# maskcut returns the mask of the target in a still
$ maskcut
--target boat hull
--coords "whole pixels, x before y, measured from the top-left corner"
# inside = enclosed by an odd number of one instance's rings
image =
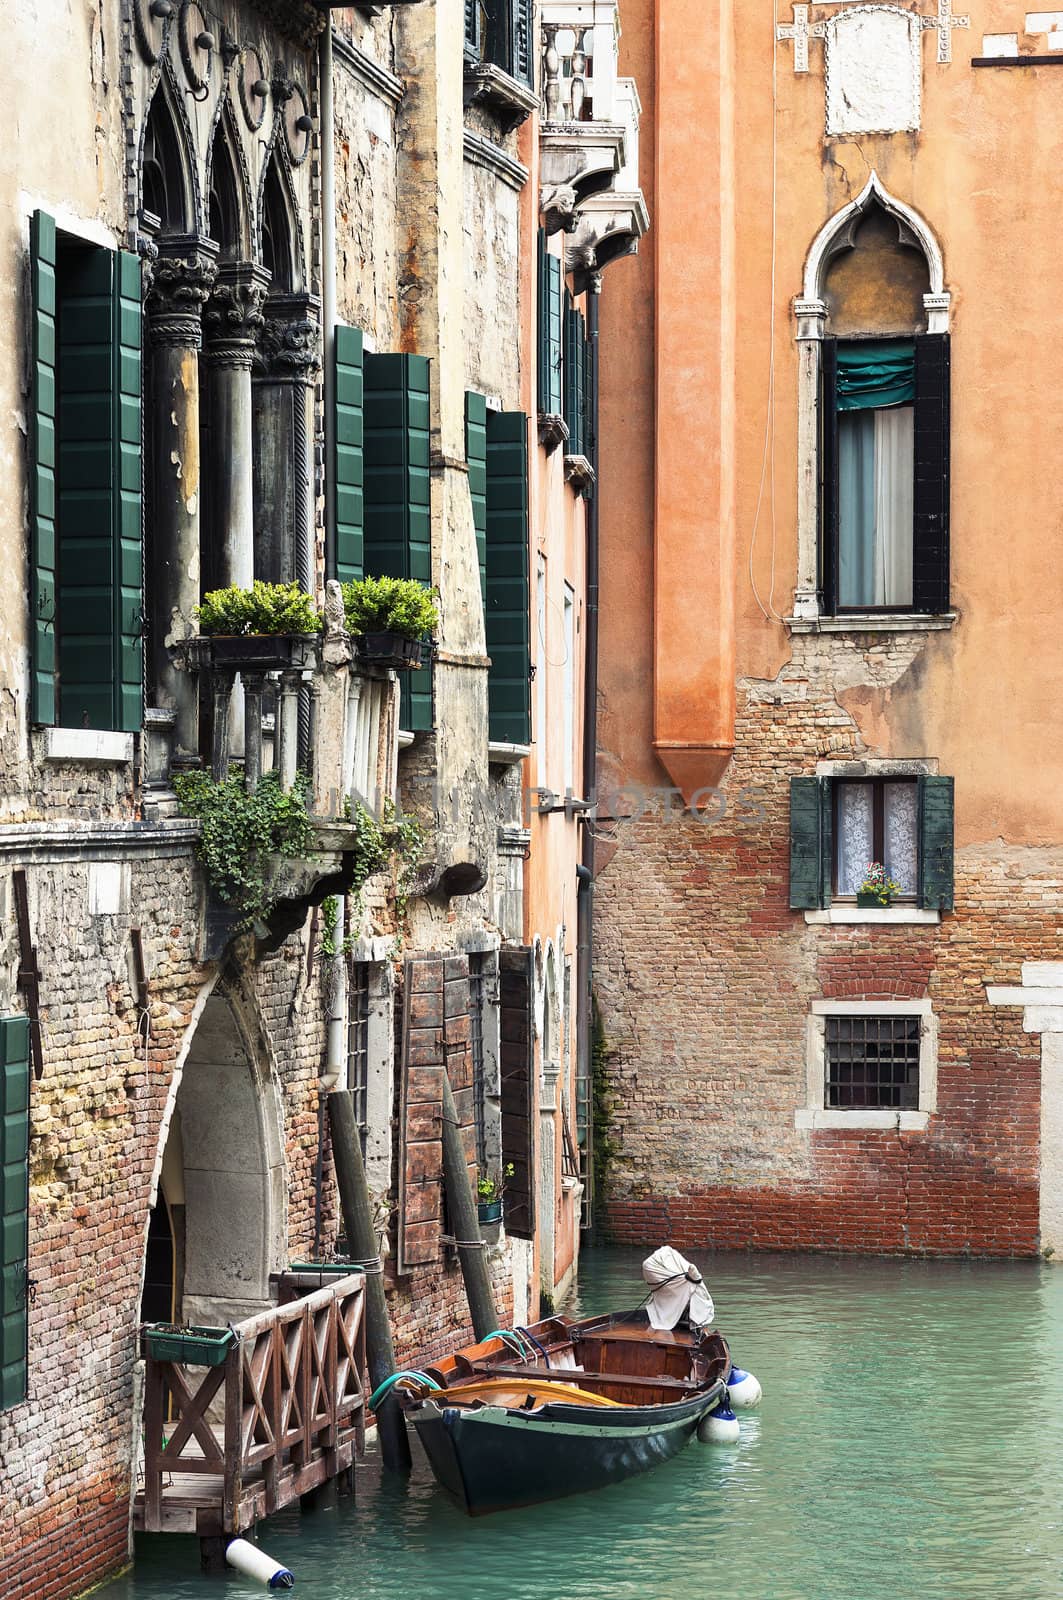
[[[437,1478],[472,1516],[516,1508],[605,1487],[648,1470],[675,1456],[687,1444],[704,1416],[722,1403],[723,1385],[667,1406],[599,1408],[548,1404],[530,1415],[490,1405],[474,1410],[445,1405],[439,1397],[424,1402],[409,1413]]]

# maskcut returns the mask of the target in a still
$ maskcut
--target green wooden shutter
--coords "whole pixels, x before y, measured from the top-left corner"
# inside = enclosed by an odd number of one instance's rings
[[[954,906],[954,781],[952,777],[920,776],[919,781],[920,873],[920,903],[923,908],[952,911]]]
[[[30,1065],[29,1021],[25,1016],[0,1018],[0,1219],[0,1410],[25,1401],[28,1384],[28,1173]]]
[[[58,653],[61,718],[66,725],[137,731],[142,722],[141,365],[140,265],[135,255],[80,245],[63,251],[58,270]]]
[[[567,454],[585,456],[587,452],[584,421],[585,415],[586,341],[583,318],[580,311],[569,306],[565,313],[564,332],[564,378],[565,400],[564,419],[569,430]]]
[[[56,226],[53,217],[38,210],[31,219],[32,335],[32,393],[30,485],[30,596],[31,718],[37,724],[55,724],[57,717],[56,586],[56,359]]]
[[[511,11],[511,42],[508,69],[515,78],[531,87],[533,81],[532,60],[532,0],[509,0]]]
[[[481,0],[464,0],[464,51],[466,59],[479,64],[482,55],[481,32]]]
[[[535,1228],[535,1181],[534,1036],[532,1010],[534,987],[533,950],[528,946],[502,947],[499,952],[500,1066],[501,1107],[501,1155],[503,1171],[508,1172],[503,1195],[506,1232],[515,1237],[533,1239]]]
[[[825,338],[820,344],[818,474],[819,521],[818,580],[822,610],[830,616],[836,611],[838,543],[838,454],[837,431],[837,341]]]
[[[949,509],[950,497],[950,350],[948,334],[918,336],[915,341],[913,545],[913,610],[934,615],[948,611],[950,603]]]
[[[487,513],[486,489],[487,443],[486,401],[483,395],[470,391],[466,391],[465,428],[466,455],[481,588],[482,602],[486,613],[487,595],[486,562]]]
[[[789,904],[792,909],[818,909],[830,905],[832,866],[831,792],[829,779],[801,776],[790,779],[790,883]]]
[[[545,230],[540,229],[538,236],[538,317],[539,341],[538,406],[541,413],[562,416],[562,372],[563,278],[561,261],[547,250]]]
[[[367,354],[364,359],[364,529],[364,564],[367,574],[411,578],[430,584],[432,580],[430,482],[430,376],[428,359],[414,354]],[[422,731],[433,727],[432,672],[431,666],[403,674],[399,721],[405,731]]]
[[[330,575],[342,583],[363,577],[363,529],[364,525],[363,480],[363,337],[361,328],[337,326],[335,330],[334,357],[334,477],[335,533],[334,570]]]
[[[491,662],[488,684],[490,740],[503,743],[529,744],[531,736],[530,658],[530,614],[527,417],[521,412],[487,413],[487,594],[486,643]]]

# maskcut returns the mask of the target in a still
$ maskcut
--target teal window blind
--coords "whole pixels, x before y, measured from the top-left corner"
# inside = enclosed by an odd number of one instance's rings
[[[565,403],[564,418],[569,431],[567,454],[587,456],[586,419],[587,340],[582,312],[568,304],[565,315],[564,368]]]
[[[367,574],[411,578],[430,585],[432,578],[430,476],[430,372],[428,358],[410,354],[364,354],[364,569]],[[400,722],[405,731],[424,731],[434,726],[431,665],[402,675]]]
[[[0,1218],[0,1409],[10,1408],[26,1399],[28,1384],[28,1185],[30,1065],[29,1021],[25,1016],[0,1017]]]
[[[363,577],[364,547],[364,455],[363,442],[364,364],[362,331],[356,327],[336,326],[334,349],[334,452],[333,456],[335,524],[334,576],[342,583]]]
[[[482,599],[485,610],[487,602],[486,554],[487,546],[487,413],[485,396],[468,390],[466,394],[465,429],[466,457]]]
[[[528,419],[523,412],[487,412],[487,521],[486,566],[487,605],[486,622],[487,648],[491,661],[488,684],[489,738],[498,743],[529,744],[531,736],[529,527],[528,516]]]
[[[142,608],[142,328],[140,263],[136,256],[64,238],[46,214],[35,214],[32,231],[34,417],[31,521],[32,705],[35,721],[135,732],[141,726],[143,689]]]
[[[542,414],[562,416],[563,274],[561,260],[548,251],[545,230],[540,229],[538,236],[538,409]]]

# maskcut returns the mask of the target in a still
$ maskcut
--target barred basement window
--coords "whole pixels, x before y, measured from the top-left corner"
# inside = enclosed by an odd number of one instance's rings
[[[364,1159],[366,1151],[368,1127],[369,1001],[369,966],[365,963],[352,960],[349,964],[348,1057],[348,1085],[353,1098],[355,1118],[360,1134]]]
[[[484,1038],[485,976],[484,956],[480,955],[469,955],[470,1030],[473,1071],[473,1094],[477,1165],[482,1173],[487,1170],[488,1163],[486,1128],[486,1084]]]
[[[916,1015],[842,1015],[825,1017],[825,1109],[866,1108],[912,1110],[919,1108],[920,1017]]]

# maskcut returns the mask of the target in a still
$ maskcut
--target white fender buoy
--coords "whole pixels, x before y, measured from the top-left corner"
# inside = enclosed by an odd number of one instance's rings
[[[758,1380],[750,1373],[733,1366],[726,1381],[731,1407],[735,1409],[751,1409],[758,1405],[762,1397],[762,1389]]]
[[[247,1541],[239,1538],[229,1542],[225,1552],[226,1562],[244,1574],[264,1584],[269,1590],[290,1589],[294,1587],[294,1575],[266,1553]]]
[[[703,1417],[698,1426],[697,1436],[701,1443],[733,1444],[738,1442],[740,1434],[739,1422],[733,1411],[726,1406],[720,1406],[714,1411]]]

